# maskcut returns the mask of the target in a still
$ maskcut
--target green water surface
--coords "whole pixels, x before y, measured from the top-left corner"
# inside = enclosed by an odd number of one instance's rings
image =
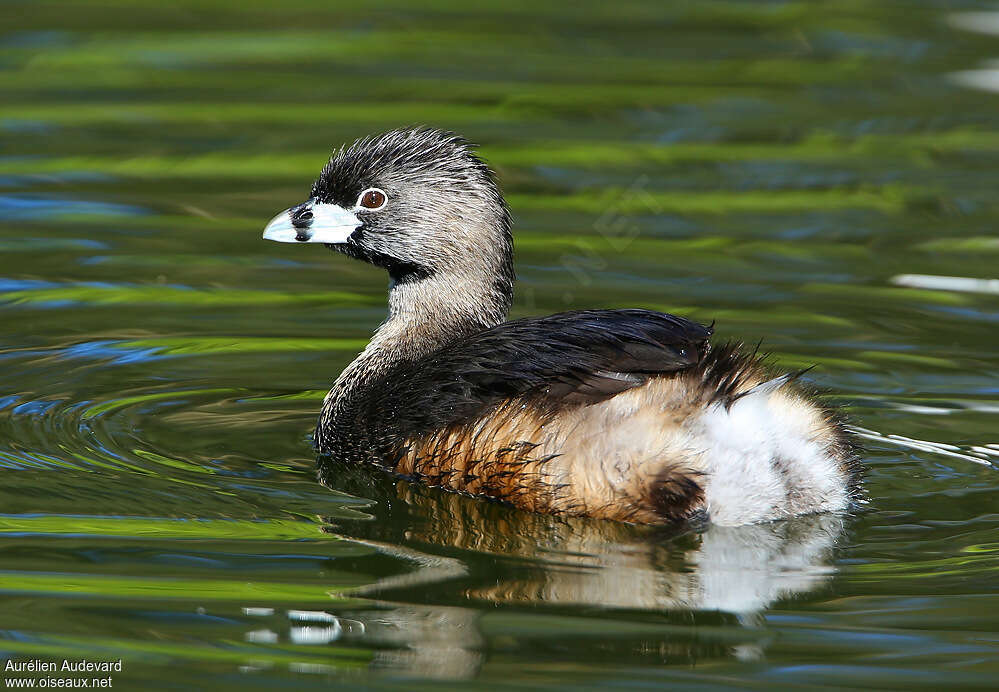
[[[996,686],[999,658],[999,96],[984,89],[999,48],[989,3],[934,0],[803,2],[424,2],[40,0],[0,4],[0,660],[123,660],[114,689],[583,688],[836,686],[909,689]],[[870,503],[853,514],[679,535],[635,526],[540,517],[347,469],[335,491],[316,483],[310,435],[325,390],[385,316],[385,275],[320,248],[264,243],[261,228],[276,212],[303,199],[332,146],[375,131],[418,123],[454,129],[475,141],[499,174],[516,218],[517,317],[574,308],[644,306],[717,323],[718,338],[760,342],[785,367],[817,366],[806,376],[860,428]]]

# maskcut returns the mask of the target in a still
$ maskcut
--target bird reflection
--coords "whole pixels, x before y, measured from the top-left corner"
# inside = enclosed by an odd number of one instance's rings
[[[765,524],[734,527],[708,525],[671,531],[600,520],[535,515],[454,494],[438,492],[402,481],[387,481],[380,487],[349,488],[349,474],[336,485],[369,497],[391,498],[371,508],[372,517],[365,521],[327,519],[326,530],[409,564],[412,568],[341,595],[364,598],[366,606],[338,611],[338,616],[362,623],[341,638],[377,648],[374,665],[421,677],[464,679],[474,677],[484,664],[489,646],[488,624],[497,611],[484,605],[500,606],[499,614],[542,607],[564,616],[566,606],[585,606],[588,617],[597,609],[614,612],[613,621],[637,617],[645,624],[653,613],[663,622],[676,622],[676,615],[718,618],[744,634],[711,644],[711,657],[759,658],[763,655],[767,637],[759,628],[764,610],[783,599],[802,596],[823,586],[835,572],[830,556],[844,527],[844,517],[830,513]],[[616,643],[623,646],[633,645],[629,655],[704,658],[705,640],[681,642],[664,629],[663,633]]]

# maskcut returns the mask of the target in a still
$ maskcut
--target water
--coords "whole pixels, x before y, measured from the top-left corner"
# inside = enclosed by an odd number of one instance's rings
[[[572,7],[504,3],[356,4],[103,1],[6,3],[0,11],[0,443],[0,658],[123,660],[116,689],[475,685],[548,688],[813,684],[913,688],[992,686],[999,669],[999,352],[999,247],[994,173],[999,163],[999,99],[989,61],[999,48],[986,20],[953,14],[991,9],[976,2],[819,3],[588,3]],[[331,144],[415,121],[456,129],[476,141],[500,174],[517,218],[518,316],[585,307],[647,306],[717,323],[719,337],[759,341],[786,367],[818,366],[807,375],[861,430],[870,503],[854,515],[683,534],[598,522],[554,520],[346,470],[336,491],[315,483],[309,437],[324,391],[384,316],[385,276],[320,248],[279,246],[258,237],[273,213],[303,199]]]

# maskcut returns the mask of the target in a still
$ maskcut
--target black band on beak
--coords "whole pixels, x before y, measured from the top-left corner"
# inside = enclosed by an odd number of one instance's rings
[[[292,225],[297,229],[307,229],[312,225],[314,217],[311,203],[307,202],[289,209],[289,214]]]

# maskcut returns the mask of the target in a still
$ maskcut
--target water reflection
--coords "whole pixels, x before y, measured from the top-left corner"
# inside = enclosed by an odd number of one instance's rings
[[[951,81],[962,86],[981,90],[994,92],[999,91],[999,61],[990,60],[978,69],[963,70],[949,74]],[[999,12],[960,12],[950,14],[947,18],[947,22],[956,29],[990,35],[999,35]]]
[[[529,607],[535,619],[539,607],[556,614],[564,606],[598,609],[608,625],[648,624],[651,613],[655,624],[627,654],[644,658],[651,652],[674,648],[692,633],[670,624],[678,613],[689,618],[708,610],[728,626],[720,656],[754,659],[761,656],[767,639],[759,629],[762,612],[780,600],[805,595],[823,586],[836,571],[830,558],[846,521],[841,515],[819,515],[760,525],[736,527],[705,526],[681,533],[612,522],[534,515],[462,496],[438,492],[399,481],[394,488],[372,496],[395,498],[375,508],[371,521],[331,522],[326,529],[410,564],[411,569],[342,595],[363,597],[366,605],[337,612],[338,616],[364,625],[338,635],[339,640],[361,642],[377,651],[373,666],[388,667],[421,677],[466,678],[476,674],[490,649],[487,602],[507,613]],[[571,637],[594,625],[583,618],[575,627],[569,619],[565,633]]]

